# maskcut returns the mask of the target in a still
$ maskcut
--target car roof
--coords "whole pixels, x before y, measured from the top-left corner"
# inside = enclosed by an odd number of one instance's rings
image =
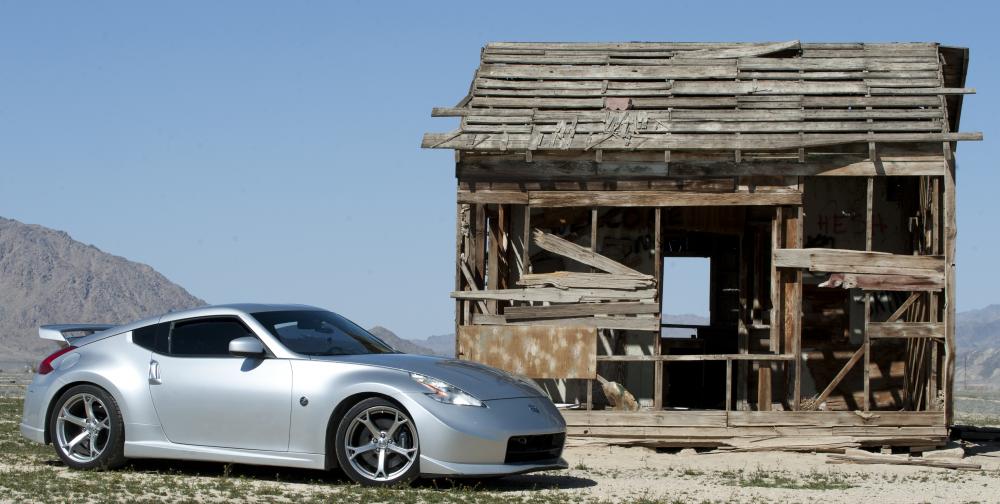
[[[74,340],[73,344],[79,346],[103,339],[108,337],[158,323],[205,316],[219,316],[245,314],[273,311],[302,310],[317,311],[325,311],[324,309],[313,306],[301,304],[274,304],[252,303],[227,304],[209,305],[176,311],[168,312],[164,314],[121,325]]]

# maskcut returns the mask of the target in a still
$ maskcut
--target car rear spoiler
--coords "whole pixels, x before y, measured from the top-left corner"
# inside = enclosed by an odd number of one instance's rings
[[[39,338],[56,341],[63,345],[69,345],[75,340],[82,337],[116,327],[115,325],[107,324],[57,324],[53,325],[44,325],[39,327]],[[84,333],[76,335],[70,335],[67,333]]]

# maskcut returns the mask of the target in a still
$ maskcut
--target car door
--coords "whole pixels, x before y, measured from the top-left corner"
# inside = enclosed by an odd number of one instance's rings
[[[150,364],[149,388],[156,412],[167,439],[174,443],[205,446],[287,452],[291,406],[291,363],[285,359],[236,357],[228,354],[229,341],[238,337],[255,336],[237,316],[223,316],[180,320],[169,324],[167,355],[153,353]]]

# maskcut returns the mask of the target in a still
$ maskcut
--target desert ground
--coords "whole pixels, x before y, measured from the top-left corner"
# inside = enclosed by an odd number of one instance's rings
[[[422,481],[407,489],[366,489],[353,484],[337,471],[326,472],[250,466],[168,461],[135,461],[124,469],[106,472],[79,472],[66,469],[49,446],[35,445],[21,438],[17,430],[22,404],[18,397],[0,398],[0,502],[333,502],[344,503],[409,502],[446,503],[469,502],[495,503],[730,502],[874,502],[895,503],[932,502],[1000,502],[1000,443],[965,443],[966,461],[982,464],[982,471],[968,471],[892,465],[837,465],[828,463],[825,454],[768,452],[748,453],[698,453],[693,450],[673,451],[601,446],[569,446],[564,455],[571,467],[567,470],[516,476],[496,480]]]

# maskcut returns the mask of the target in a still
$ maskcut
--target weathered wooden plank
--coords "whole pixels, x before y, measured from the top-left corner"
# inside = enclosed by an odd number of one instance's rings
[[[804,96],[801,100],[802,106],[809,108],[832,107],[940,107],[940,99],[936,96]]]
[[[593,66],[537,65],[518,65],[484,64],[480,66],[477,75],[481,77],[494,78],[544,79],[572,80],[577,79],[593,80],[610,79],[651,80],[680,79],[717,79],[736,78],[736,64],[726,64],[710,63],[705,65],[635,66],[609,66],[597,65]]]
[[[847,274],[837,273],[831,275],[830,279],[819,287],[840,287],[846,289],[858,288],[869,292],[884,291],[896,291],[900,292],[917,291],[937,291],[942,289],[944,284],[943,275],[935,273],[927,275],[871,274]]]
[[[672,88],[673,95],[748,95],[752,94],[769,95],[826,95],[849,94],[863,95],[867,93],[869,86],[863,82],[842,81],[844,82],[806,81],[782,81],[752,81],[746,82],[724,81],[700,81],[696,82],[682,81],[675,82]]]
[[[868,327],[869,337],[873,339],[914,338],[927,338],[944,339],[944,324],[939,322],[870,322]]]
[[[930,87],[899,88],[881,87],[877,87],[886,85],[884,80],[877,83],[873,82],[868,83],[872,86],[870,91],[873,96],[882,96],[891,95],[902,96],[907,95],[911,96],[922,95],[953,95],[976,94],[976,88],[952,88]]]
[[[861,359],[866,351],[863,345],[854,353],[837,374],[820,394],[817,398],[811,401],[813,407],[817,407],[828,399],[829,395],[833,392],[850,371]]]
[[[617,275],[605,273],[590,273],[559,271],[558,272],[523,275],[516,283],[521,286],[550,286],[560,288],[595,288],[632,290],[650,288],[654,285],[652,277],[647,275]]]
[[[665,122],[696,121],[729,121],[740,122],[763,121],[769,122],[815,120],[916,119],[943,119],[943,110],[939,108],[838,109],[801,109],[801,103],[795,100],[787,102],[798,108],[765,110],[745,109],[677,108],[670,110],[650,110],[646,112],[647,120]],[[605,124],[610,114],[603,110],[589,110],[571,111],[495,108],[434,108],[432,115],[466,117],[467,123],[503,123],[520,124],[528,121],[534,124],[556,124],[560,122],[595,123]],[[773,102],[773,100],[759,100],[759,98],[776,98],[772,96],[742,96],[740,102],[741,107],[753,102]]]
[[[888,318],[885,322],[895,322],[899,320],[914,303],[920,297],[920,293],[915,292],[908,296],[907,298]]]
[[[529,195],[529,203],[534,207],[585,207],[589,206],[634,207],[699,206],[753,205],[802,205],[802,194],[797,192],[781,193],[709,193],[642,191],[531,191]]]
[[[825,156],[817,158],[807,157],[806,161],[800,162],[795,159],[780,159],[753,161],[699,161],[671,160],[669,167],[663,162],[639,162],[542,160],[536,159],[529,163],[522,158],[518,160],[489,158],[483,159],[463,159],[455,166],[459,181],[519,181],[594,180],[665,179],[671,175],[688,177],[775,175],[798,176],[914,176],[921,175],[940,176],[944,169],[943,159],[933,157],[881,158],[878,163],[856,156]],[[693,180],[691,184],[679,183],[681,189],[697,185]]]
[[[846,463],[863,464],[882,464],[919,466],[966,470],[980,470],[982,465],[977,463],[946,460],[917,458],[887,454],[877,454],[862,451],[865,455],[857,454],[831,454],[827,455],[827,463],[838,464]]]
[[[676,58],[681,59],[689,58],[696,59],[713,59],[734,58],[757,57],[784,51],[795,50],[800,49],[800,44],[798,40],[791,41],[727,48],[698,49],[694,50],[677,52]]]
[[[854,272],[853,268],[859,269],[861,273],[878,273],[877,268],[888,268],[919,270],[926,270],[934,272],[944,272],[944,258],[940,256],[925,255],[921,256],[841,249],[815,248],[789,249],[774,250],[773,259],[778,267],[810,268],[816,271],[839,272]],[[839,269],[814,269],[817,265],[828,265]],[[911,274],[912,272],[900,273]]]
[[[583,327],[498,326],[461,326],[458,333],[459,358],[478,362],[531,378],[593,378],[596,374],[596,329]]]
[[[936,79],[940,76],[937,71],[903,71],[881,72],[851,71],[811,71],[807,72],[789,71],[745,71],[741,69],[738,75],[738,79],[743,80],[755,79],[762,80],[802,80],[806,81],[825,80],[863,80],[872,78],[905,80],[912,79]],[[932,86],[936,87],[940,84],[935,82]]]
[[[736,411],[729,414],[729,425],[734,427],[745,426],[792,426],[815,427],[871,426],[894,427],[935,427],[943,425],[941,415],[930,412],[882,411],[869,416],[860,415],[852,411],[774,411],[770,412],[752,411]]]
[[[493,79],[478,77],[473,82],[474,88],[479,90],[492,89],[567,90],[596,90],[621,91],[659,89],[668,89],[672,86],[669,81],[608,81],[606,85],[603,81],[553,80],[521,80]]]
[[[635,276],[644,276],[643,274],[620,263],[598,253],[536,228],[533,233],[534,243],[541,248],[548,251],[565,257],[608,273]],[[587,207],[596,205],[583,205]]]
[[[554,319],[537,319],[511,320],[505,315],[492,315],[472,314],[473,324],[480,325],[534,326],[585,327],[604,329],[613,329],[643,331],[660,331],[659,319],[651,317],[622,317],[618,316],[586,317],[574,317]]]
[[[451,293],[451,297],[457,299],[469,299],[546,302],[569,303],[611,301],[623,301],[652,300],[655,296],[655,289],[650,289],[635,291],[627,291],[607,289],[569,289],[546,288],[531,288],[529,289],[506,289],[471,291],[456,291]]]
[[[474,107],[481,107],[554,108],[573,109],[584,108],[599,109],[604,107],[604,98],[539,98],[517,97],[482,97],[478,96],[471,99],[470,105]]]
[[[677,411],[665,412],[639,411],[624,413],[619,411],[601,410],[594,411],[570,410],[564,410],[560,412],[566,421],[567,425],[578,426],[610,426],[633,427],[651,426],[660,427],[713,427],[724,428],[726,424],[726,415],[724,411]]]
[[[477,191],[459,190],[457,194],[457,202],[462,203],[489,204],[527,204],[529,199],[527,193],[518,191]]]
[[[605,149],[610,150],[740,150],[758,151],[784,150],[864,142],[916,142],[920,143],[933,142],[974,141],[982,140],[982,132],[944,133],[874,133],[868,134],[848,133],[764,134],[670,134],[646,131],[639,136],[626,139],[609,133],[605,135],[576,135],[560,146],[564,149],[581,150]],[[445,148],[461,150],[522,151],[530,149],[531,135],[526,133],[463,134],[447,133],[425,133],[422,144],[423,148]]]
[[[507,320],[516,320],[554,318],[563,318],[589,316],[600,314],[616,315],[637,314],[654,314],[659,313],[659,307],[656,303],[642,302],[625,302],[621,303],[596,303],[562,304],[543,306],[514,306],[505,308],[504,315]]]
[[[747,122],[725,121],[681,121],[659,122],[653,127],[644,132],[653,134],[668,133],[775,133],[800,131],[809,133],[824,132],[862,132],[866,131],[883,132],[925,131],[930,132],[940,131],[944,122],[940,120],[897,121],[807,121],[803,122],[787,121],[753,121]],[[504,123],[478,124],[468,121],[461,130],[466,133],[537,133],[550,134],[564,131],[565,124],[523,124],[510,122]],[[574,134],[606,134],[606,125],[601,123],[581,123],[576,126]]]

